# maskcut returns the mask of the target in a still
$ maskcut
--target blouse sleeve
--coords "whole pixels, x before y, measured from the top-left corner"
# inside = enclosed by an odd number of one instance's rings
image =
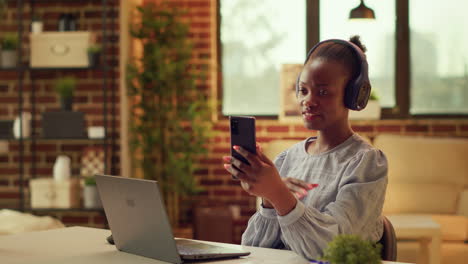
[[[246,230],[243,234],[241,243],[242,245],[263,247],[268,248],[283,248],[284,246],[281,239],[281,231],[276,211],[275,209],[261,207],[249,220],[248,225]],[[284,151],[275,158],[274,163],[278,171],[281,168],[287,153],[287,151]]]
[[[283,242],[288,248],[309,259],[315,259],[321,255],[329,242],[338,234],[355,234],[367,239],[378,241],[382,233],[382,224],[378,224],[382,210],[387,182],[387,160],[383,153],[375,148],[356,155],[345,170],[335,201],[330,203],[322,210],[311,207],[306,207],[302,202],[298,202],[295,208],[285,216],[277,216]]]

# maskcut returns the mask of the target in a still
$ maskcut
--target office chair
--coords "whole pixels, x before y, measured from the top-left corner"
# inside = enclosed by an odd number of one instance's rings
[[[384,216],[382,216],[383,220],[383,233],[382,237],[379,241],[378,243],[382,244],[382,250],[381,254],[382,260],[389,261],[396,261],[397,253],[397,245],[395,232],[393,226],[389,220]]]

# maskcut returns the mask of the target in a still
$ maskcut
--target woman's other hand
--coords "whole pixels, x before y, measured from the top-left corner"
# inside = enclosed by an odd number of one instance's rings
[[[284,177],[286,178],[282,178],[283,181],[294,196],[299,200],[305,197],[309,191],[317,187],[319,185],[317,184],[307,183],[307,182],[297,179],[289,177]],[[273,207],[271,203],[271,202],[266,199],[262,199],[262,205],[266,208],[271,208]]]
[[[308,183],[299,179],[292,178],[290,177],[285,177],[287,178],[282,178],[283,181],[289,189],[297,199],[301,199],[305,197],[309,191],[317,187],[319,185],[317,184]]]

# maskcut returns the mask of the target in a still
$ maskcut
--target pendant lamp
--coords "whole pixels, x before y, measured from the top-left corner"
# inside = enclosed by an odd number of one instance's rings
[[[349,19],[375,19],[375,14],[373,10],[369,8],[365,5],[363,0],[361,0],[359,6],[358,6],[350,11]]]

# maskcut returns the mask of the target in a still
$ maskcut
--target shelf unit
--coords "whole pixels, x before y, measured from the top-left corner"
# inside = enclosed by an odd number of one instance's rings
[[[42,138],[35,136],[38,135],[36,128],[36,93],[35,89],[31,89],[30,93],[31,103],[31,113],[32,117],[31,126],[31,133],[32,137],[23,139],[21,131],[19,139],[8,139],[9,142],[18,142],[19,146],[18,150],[19,158],[19,195],[20,193],[18,208],[21,211],[40,212],[47,211],[55,211],[59,212],[68,211],[103,211],[99,209],[79,209],[75,208],[65,209],[33,209],[26,205],[25,192],[25,149],[26,144],[31,144],[31,170],[31,174],[29,178],[34,178],[36,174],[36,158],[37,154],[34,146],[39,142],[52,142],[56,144],[75,144],[92,145],[96,144],[103,145],[105,161],[105,173],[115,174],[115,166],[112,166],[114,156],[116,152],[116,145],[115,94],[115,74],[108,62],[107,55],[108,48],[114,49],[109,44],[108,30],[113,37],[115,35],[114,26],[108,29],[109,24],[114,24],[112,16],[108,18],[109,6],[107,0],[101,0],[101,14],[102,30],[101,45],[103,51],[101,55],[101,62],[98,67],[58,68],[33,68],[28,65],[22,65],[24,56],[21,43],[22,45],[23,34],[27,32],[24,29],[24,9],[28,4],[30,8],[30,17],[32,17],[36,10],[36,4],[45,3],[55,3],[64,5],[68,2],[72,4],[73,0],[7,0],[8,4],[16,2],[17,18],[17,30],[19,38],[18,61],[20,66],[12,68],[0,68],[0,72],[10,71],[18,73],[18,113],[24,112],[24,85],[25,73],[29,72],[52,71],[80,71],[85,70],[94,71],[98,70],[102,71],[102,95],[103,99],[102,110],[103,123],[105,136],[103,139],[86,139],[88,138],[69,139],[59,138],[61,139]],[[31,87],[35,87],[35,79],[32,74],[29,74]],[[83,0],[80,2],[96,2],[93,0]],[[109,108],[108,101],[109,95],[111,99]],[[22,122],[20,122],[20,131],[22,130]],[[29,18],[27,22],[32,22]],[[110,85],[113,89],[108,89]]]
[[[19,67],[9,68],[0,68],[0,71],[20,71],[18,70],[27,71],[38,71],[57,70],[92,70],[97,68],[95,67],[77,67],[59,68],[53,67],[49,68],[45,68],[31,67],[27,65],[23,65]]]

